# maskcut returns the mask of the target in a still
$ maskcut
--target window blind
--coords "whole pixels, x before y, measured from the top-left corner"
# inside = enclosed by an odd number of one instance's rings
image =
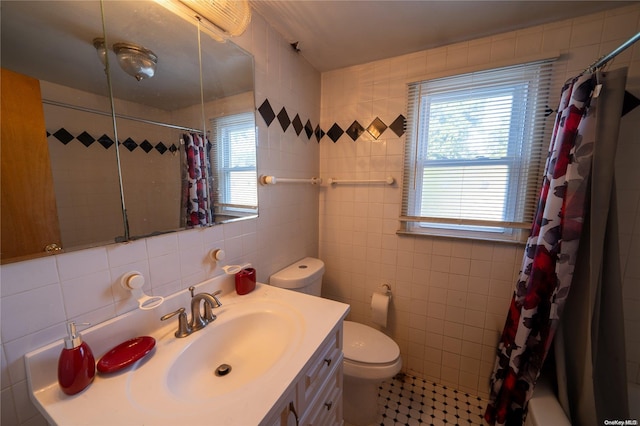
[[[215,191],[213,197],[217,212],[255,212],[257,208],[257,184],[255,126],[254,112],[248,112],[211,119],[213,141],[210,156],[213,164],[214,182]]]
[[[520,230],[529,229],[535,212],[540,184],[554,117],[549,118],[549,94],[552,76],[552,61],[549,60],[413,83],[408,87],[407,139],[405,150],[402,214],[402,231],[408,232],[511,241],[525,240],[527,236]]]

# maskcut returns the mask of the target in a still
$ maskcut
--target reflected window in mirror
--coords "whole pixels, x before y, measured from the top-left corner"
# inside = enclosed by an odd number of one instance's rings
[[[212,145],[210,156],[214,172],[214,188],[213,199],[216,216],[241,217],[255,214],[257,210],[257,184],[255,118],[253,112],[246,112],[211,119],[211,139]]]

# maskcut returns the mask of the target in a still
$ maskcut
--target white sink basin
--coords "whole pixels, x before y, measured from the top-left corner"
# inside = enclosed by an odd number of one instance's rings
[[[168,369],[166,376],[166,386],[175,396],[195,400],[204,400],[234,391],[262,376],[275,366],[285,362],[287,350],[291,355],[301,336],[300,319],[290,310],[281,309],[244,312],[227,321],[222,321],[222,317],[232,312],[219,313],[220,322],[216,321],[197,333],[201,336],[189,336],[195,340],[185,348]]]
[[[173,338],[173,328],[169,330],[170,337],[160,339],[156,348],[156,353],[145,363],[128,375],[128,391],[131,401],[150,412],[171,416],[185,407],[213,403],[218,404],[240,398],[247,386],[268,386],[280,372],[286,369],[290,358],[297,352],[303,335],[305,319],[293,306],[272,300],[265,303],[248,300],[244,302],[216,309],[217,320],[185,338]],[[223,363],[232,369],[225,375],[216,375],[216,371]]]
[[[162,323],[159,316],[182,307],[188,307],[192,296],[185,290],[166,297],[163,306],[152,311],[135,310],[83,331],[84,340],[92,347],[96,360],[114,346],[132,337],[148,335],[156,338],[156,346],[151,353],[123,371],[107,375],[99,374],[87,389],[74,396],[65,395],[57,384],[56,367],[63,341],[58,341],[25,355],[28,384],[32,400],[51,425],[88,424],[95,426],[111,426],[115,424],[139,425],[214,424],[224,426],[240,426],[261,424],[306,364],[325,338],[348,311],[348,305],[261,284],[250,294],[236,295],[233,275],[212,278],[196,286],[198,292],[222,290],[221,299],[223,306],[214,310],[218,320],[184,338],[176,338],[177,319]],[[223,363],[232,367],[226,376],[215,373]]]

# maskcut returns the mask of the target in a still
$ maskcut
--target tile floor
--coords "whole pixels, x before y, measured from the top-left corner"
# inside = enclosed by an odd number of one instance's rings
[[[380,388],[378,402],[379,415],[375,425],[384,426],[412,426],[433,425],[438,426],[459,425],[483,425],[482,419],[487,401],[475,396],[447,387],[410,376],[398,377],[383,383]]]

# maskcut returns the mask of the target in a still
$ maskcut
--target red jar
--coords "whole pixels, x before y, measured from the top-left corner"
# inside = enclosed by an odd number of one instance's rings
[[[246,294],[254,290],[256,285],[256,272],[254,268],[246,268],[235,274],[235,282],[236,290],[237,294],[242,295]]]

